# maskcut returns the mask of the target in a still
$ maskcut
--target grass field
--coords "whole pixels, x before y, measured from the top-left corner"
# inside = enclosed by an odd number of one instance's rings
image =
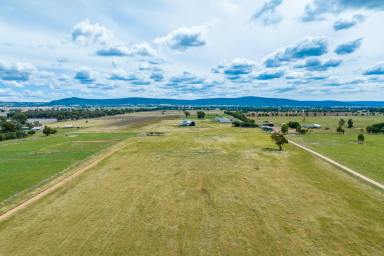
[[[146,124],[166,118],[173,118],[178,115],[178,112],[169,111],[164,116],[159,112],[144,112],[101,118],[63,122],[48,124],[52,127],[59,128],[58,134],[47,137],[40,133],[26,139],[6,141],[0,143],[0,213],[5,211],[14,205],[37,192],[55,178],[71,170],[76,166],[101,151],[120,141],[133,136],[136,132],[132,130]],[[66,124],[71,124],[80,128],[66,129],[59,129]]]
[[[43,136],[35,136],[29,139],[9,141],[0,143],[0,203],[14,196],[23,191],[37,187],[65,169],[82,160],[119,141],[133,135],[126,133],[77,133],[60,131],[58,135],[51,136],[47,137]]]
[[[309,134],[303,135],[289,135],[289,138],[333,159],[373,179],[382,183],[384,182],[384,147],[384,135],[374,135],[366,134],[363,130],[368,126],[377,123],[384,122],[384,116],[360,116],[356,117],[352,116],[343,117],[333,116],[328,116],[306,117],[304,122],[302,117],[287,117],[259,117],[259,121],[266,120],[274,122],[277,126],[290,121],[297,121],[302,124],[311,124],[316,123],[322,125],[323,129],[328,126],[329,130],[321,129],[314,129]],[[354,128],[349,129],[345,128],[346,133],[342,135],[336,134],[336,130],[340,117],[347,121],[350,117],[354,122]],[[357,144],[357,135],[364,132],[365,138],[365,144]]]
[[[338,126],[338,122],[342,117],[346,122],[350,119],[354,120],[354,125],[355,129],[345,129],[349,132],[357,133],[361,132],[361,129],[365,129],[368,126],[373,124],[378,123],[384,122],[384,116],[312,116],[304,117],[300,116],[294,117],[279,116],[277,117],[261,117],[253,118],[257,121],[255,122],[261,124],[266,121],[274,122],[276,126],[281,126],[282,123],[287,123],[290,121],[296,121],[303,125],[306,124],[320,124],[323,128],[327,127],[331,129],[327,131],[323,129],[316,131],[319,132],[335,132]],[[345,128],[347,125],[345,123]]]
[[[290,145],[282,152],[278,152],[268,136],[256,129],[237,129],[207,121],[201,121],[197,127],[178,128],[175,120],[161,122],[143,127],[141,131],[155,131],[164,132],[164,136],[139,136],[126,141],[126,147],[80,177],[4,222],[0,223],[0,255],[381,255],[384,251],[384,194],[359,182],[333,167]]]

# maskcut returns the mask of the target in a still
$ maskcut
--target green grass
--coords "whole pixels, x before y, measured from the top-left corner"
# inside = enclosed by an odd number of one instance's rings
[[[317,123],[322,125],[322,129],[313,129],[309,134],[303,135],[289,135],[289,138],[294,140],[313,149],[318,152],[323,154],[379,182],[384,182],[384,135],[374,135],[366,134],[363,130],[368,126],[377,123],[384,122],[384,116],[360,116],[356,117],[352,116],[343,117],[329,116],[306,117],[305,123],[302,117],[287,117],[259,117],[259,121],[266,120],[274,122],[277,126],[290,121],[297,121],[303,124],[310,124]],[[347,121],[350,117],[354,122],[354,128],[348,129],[345,123],[345,129],[346,133],[343,135],[336,134],[336,128],[340,117]],[[365,144],[357,144],[357,135],[364,132],[365,140]],[[324,127],[329,127],[329,130],[325,130]]]
[[[384,198],[382,193],[356,180],[330,165],[291,145],[287,145],[284,152],[279,152],[268,136],[256,129],[239,129],[202,120],[197,127],[179,129],[175,119],[141,128],[145,131],[160,131],[166,133],[162,136],[135,137],[128,141],[125,148],[50,195],[4,222],[0,223],[0,255],[351,255],[381,255],[384,249]]]
[[[258,124],[262,124],[264,120],[265,121],[270,121],[275,123],[275,125],[279,126],[283,123],[287,123],[290,121],[296,121],[303,125],[304,124],[312,124],[316,123],[321,125],[323,128],[327,127],[331,129],[327,131],[323,129],[316,131],[319,132],[335,132],[338,125],[338,121],[342,118],[347,122],[349,118],[354,121],[354,127],[356,128],[351,131],[358,133],[360,129],[364,129],[368,126],[373,124],[378,123],[384,122],[384,116],[314,116],[305,117],[305,121],[303,116],[296,117],[292,117],[280,116],[278,117],[260,117],[254,118]],[[346,122],[345,127],[348,127]]]
[[[40,185],[48,180],[53,176],[61,172],[72,165],[81,161],[107,147],[131,135],[127,133],[70,133],[67,131],[60,131],[57,135],[46,137],[37,135],[25,140],[13,140],[0,143],[0,204],[11,197],[19,193]]]
[[[357,133],[348,131],[345,135],[331,134],[310,134],[306,135],[290,136],[290,138],[313,149],[318,152],[323,154],[377,181],[384,183],[384,135],[371,135],[365,134],[365,144],[357,144]]]

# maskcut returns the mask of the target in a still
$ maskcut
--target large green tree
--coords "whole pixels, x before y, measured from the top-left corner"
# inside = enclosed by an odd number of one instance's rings
[[[283,145],[285,144],[288,144],[288,140],[284,137],[284,135],[280,133],[274,132],[271,136],[271,137],[274,141],[276,145],[278,145],[280,151],[284,150],[283,149]]]

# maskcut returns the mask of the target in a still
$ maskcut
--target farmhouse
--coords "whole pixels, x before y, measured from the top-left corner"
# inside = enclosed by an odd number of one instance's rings
[[[220,123],[230,123],[233,122],[229,119],[225,117],[216,117],[215,120],[216,121]]]

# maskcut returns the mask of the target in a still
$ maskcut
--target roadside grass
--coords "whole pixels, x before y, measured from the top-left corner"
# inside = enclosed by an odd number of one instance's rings
[[[257,129],[238,129],[208,121],[201,121],[197,127],[179,128],[176,120],[166,120],[142,128],[142,132],[149,131],[165,132],[162,136],[143,136],[130,139],[125,148],[50,195],[0,224],[0,255],[216,255],[381,255],[384,249],[384,198],[382,193],[365,184],[361,183],[330,165],[291,145],[287,145],[284,152],[279,152],[268,136]]]
[[[28,139],[8,141],[0,143],[0,207],[7,203],[21,192],[33,189],[45,183],[68,168],[109,146],[128,137],[133,135],[129,133],[76,133],[62,130],[56,135],[52,135],[48,137],[40,135],[36,135]]]
[[[357,133],[347,130],[347,133],[342,135],[336,134],[319,134],[297,135],[290,135],[289,138],[312,149],[357,171],[379,182],[384,183],[384,135],[373,135],[365,134],[365,141],[362,145],[357,143]]]

